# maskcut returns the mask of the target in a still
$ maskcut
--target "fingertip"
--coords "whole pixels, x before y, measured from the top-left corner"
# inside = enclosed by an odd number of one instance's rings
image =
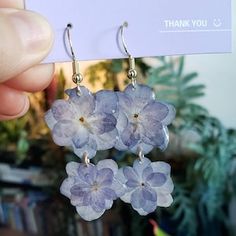
[[[17,117],[22,115],[28,110],[29,106],[29,100],[27,95],[22,92],[16,90],[8,87],[2,84],[0,84],[0,115],[3,117]]]
[[[12,88],[28,92],[36,92],[44,90],[50,84],[54,74],[55,66],[54,64],[46,64],[42,65],[37,65],[14,78],[9,80],[6,82],[4,84]]]
[[[25,115],[29,109],[30,105],[29,99],[25,94],[25,104],[24,102],[23,106],[19,112],[12,115],[5,115],[0,113],[0,120],[3,121],[16,119],[21,117]]]
[[[54,41],[54,34],[52,29],[50,25],[47,20],[43,17],[34,12],[22,10],[18,10],[10,8],[0,8],[0,26],[1,30],[0,45],[0,52],[2,52],[2,56],[0,58],[0,81],[5,81],[11,78],[16,76],[31,67],[38,64],[40,62],[47,56],[51,49]]]

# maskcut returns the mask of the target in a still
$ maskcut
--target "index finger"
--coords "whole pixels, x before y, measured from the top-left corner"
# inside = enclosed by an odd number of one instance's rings
[[[1,0],[0,3],[0,8],[13,8],[24,9],[24,0]]]

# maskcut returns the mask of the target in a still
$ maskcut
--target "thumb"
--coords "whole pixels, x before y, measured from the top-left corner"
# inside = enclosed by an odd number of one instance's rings
[[[4,8],[0,8],[0,76],[0,82],[5,81],[19,74],[29,68],[39,63],[49,52],[52,46],[53,42],[53,34],[51,29],[49,25],[46,20],[37,14],[33,12],[22,10],[10,9]]]

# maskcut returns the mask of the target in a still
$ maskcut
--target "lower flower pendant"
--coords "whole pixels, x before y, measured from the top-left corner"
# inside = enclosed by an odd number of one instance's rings
[[[111,208],[114,200],[124,194],[125,190],[124,186],[116,179],[116,175],[118,171],[118,167],[116,163],[110,159],[99,161],[97,165],[89,164],[88,165],[81,163],[71,162],[67,164],[66,169],[68,176],[63,182],[60,189],[61,193],[67,197],[71,200],[71,204],[75,206],[78,213],[84,220],[90,221],[99,218],[106,210]]]
[[[164,162],[159,161],[153,162],[143,156],[142,160],[136,160],[133,165],[133,167],[125,167],[119,170],[117,177],[121,183],[125,185],[126,189],[125,193],[120,197],[124,202],[131,203],[132,207],[141,215],[146,215],[156,210],[157,206],[167,207],[170,206],[173,201],[171,194],[173,190],[173,183],[170,177],[170,165]]]

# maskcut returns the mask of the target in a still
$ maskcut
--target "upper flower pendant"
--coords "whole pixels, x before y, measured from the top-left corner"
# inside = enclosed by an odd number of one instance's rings
[[[105,150],[113,147],[118,133],[116,127],[117,120],[114,115],[117,108],[117,97],[112,91],[101,91],[95,94],[96,95],[91,94],[89,90],[82,86],[80,87],[82,95],[78,97],[76,88],[65,91],[69,96],[69,100],[56,100],[53,104],[51,109],[46,113],[45,118],[47,124],[52,131],[52,136],[55,143],[61,146],[72,146],[75,153],[81,158],[86,153],[90,159],[95,156],[97,150]]]
[[[71,204],[75,206],[78,213],[83,219],[90,221],[99,218],[106,210],[111,208],[114,200],[124,194],[125,190],[124,186],[116,179],[116,175],[118,171],[117,163],[110,159],[105,160],[99,161],[97,165],[89,164],[87,165],[82,163],[71,162],[67,164],[66,169],[68,176],[63,182],[60,189],[61,193],[67,197],[71,199]]]
[[[145,154],[151,151],[154,147],[158,147],[163,150],[167,147],[169,140],[167,125],[169,125],[173,120],[175,116],[175,109],[172,105],[162,102],[155,100],[155,95],[150,87],[145,85],[137,84],[135,89],[130,83],[124,92],[117,92],[119,108],[118,107],[117,127],[119,134],[119,138],[116,143],[115,148],[119,150],[126,150],[128,149],[137,154],[140,150],[144,154]]]

